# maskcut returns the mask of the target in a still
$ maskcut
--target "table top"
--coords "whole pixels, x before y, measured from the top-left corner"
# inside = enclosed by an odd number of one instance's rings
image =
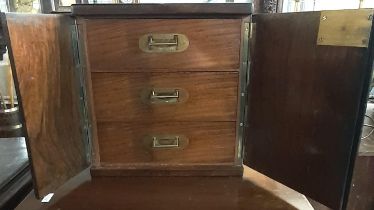
[[[13,179],[15,175],[25,168],[28,164],[28,158],[25,141],[23,137],[21,138],[0,138],[0,188],[5,184],[7,184],[9,180]]]
[[[27,197],[15,210],[32,210],[36,209],[61,210],[86,210],[103,209],[107,210],[130,209],[148,210],[151,209],[179,210],[194,209],[228,209],[233,210],[238,209],[242,210],[251,209],[260,210],[264,209],[269,210],[275,209],[290,210],[296,209],[311,210],[313,209],[304,195],[300,194],[295,191],[260,174],[249,168],[245,168],[243,177],[103,177],[91,179],[88,170],[83,172],[59,189],[52,198],[49,203],[42,203],[35,199],[32,191]]]

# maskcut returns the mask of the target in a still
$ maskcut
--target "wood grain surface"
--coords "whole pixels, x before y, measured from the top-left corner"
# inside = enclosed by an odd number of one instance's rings
[[[239,60],[241,25],[241,19],[149,19],[151,20],[137,19],[130,20],[122,19],[89,19],[84,21],[86,28],[88,59],[93,72],[101,71],[110,72],[137,71],[174,71],[182,70],[195,71],[208,71],[237,70],[239,67]],[[138,43],[141,36],[151,33],[177,33],[186,35],[189,39],[190,44],[187,50],[177,53],[146,53],[140,50]]]
[[[169,164],[173,165],[194,164],[212,164],[229,163],[233,164],[235,159],[235,142],[236,122],[206,122],[180,123],[176,122],[172,123],[146,123],[148,122],[134,124],[128,123],[100,122],[97,124],[98,132],[101,164],[109,163],[114,164],[118,163],[137,164]],[[166,135],[164,134],[177,135],[183,135],[188,138],[188,143],[184,146],[180,148],[153,148],[148,144],[145,143],[145,137],[155,135]]]
[[[92,86],[94,107],[97,121],[117,121],[134,122],[155,121],[159,122],[172,121],[236,121],[237,117],[236,115],[238,88],[238,73],[234,72],[208,73],[201,73],[182,72],[178,73],[92,73]],[[151,90],[151,88],[180,88],[188,92],[188,99],[182,103],[166,105],[164,104],[150,104],[143,101],[141,95],[144,90]]]
[[[249,85],[249,107],[247,136],[244,163],[264,174],[334,209],[340,209],[344,205],[346,185],[349,185],[349,172],[352,168],[351,157],[355,157],[360,134],[360,128],[366,102],[367,85],[369,84],[371,69],[368,58],[369,50],[364,48],[327,46],[316,46],[316,40],[320,18],[320,11],[309,13],[255,15],[255,22],[253,59]]]
[[[171,16],[181,17],[185,16],[194,17],[209,17],[213,18],[232,17],[238,17],[250,15],[252,7],[250,3],[215,4],[207,3],[201,3],[165,4],[150,4],[142,3],[140,4],[78,4],[72,5],[72,14],[76,16],[97,16],[114,16],[118,15],[128,17],[139,16],[143,17],[156,16],[170,17]]]
[[[24,124],[27,129],[27,136],[26,140],[31,163],[33,168],[34,184],[37,196],[43,196],[53,191],[64,182],[88,166],[80,122],[78,87],[76,87],[70,29],[72,21],[69,17],[57,15],[46,15],[6,14],[10,38],[10,52],[13,72],[15,76],[17,92],[24,117]]]

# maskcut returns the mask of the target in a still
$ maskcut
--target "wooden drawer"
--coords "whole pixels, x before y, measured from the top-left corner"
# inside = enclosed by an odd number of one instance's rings
[[[178,73],[92,73],[92,84],[94,107],[97,121],[114,121],[129,122],[158,121],[236,121],[237,117],[238,72],[220,72],[202,73],[180,72]],[[172,96],[176,90],[180,93],[180,102],[174,103],[152,103],[150,94],[153,89],[160,93],[169,91]]]
[[[167,70],[174,71],[180,70],[197,71],[218,71],[237,70],[239,66],[241,23],[241,19],[152,19],[144,20],[134,19],[130,20],[120,19],[91,19],[85,21],[86,27],[88,60],[92,72],[112,72],[163,71]],[[151,34],[155,35],[160,34],[183,34],[189,39],[189,47],[184,52],[168,53],[149,53],[142,51],[139,47],[139,39],[144,35]]]
[[[235,157],[235,138],[236,126],[235,122],[219,122],[187,123],[183,122],[167,123],[147,123],[137,124],[113,122],[99,122],[97,125],[98,136],[99,142],[100,158],[102,164],[109,163],[114,164],[118,163],[127,164],[141,163],[146,164],[158,164],[162,163],[169,164],[205,164],[234,163]],[[183,136],[184,139],[180,138],[179,143],[180,147],[171,147],[167,148],[157,147],[153,147],[153,143],[152,136],[163,136],[168,135],[170,139],[176,136]],[[174,142],[167,142],[167,144],[174,144]]]

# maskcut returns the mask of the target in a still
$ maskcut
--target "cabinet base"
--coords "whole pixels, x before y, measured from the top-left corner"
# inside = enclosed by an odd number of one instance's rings
[[[96,166],[91,168],[91,174],[93,177],[102,176],[243,176],[243,166],[237,166],[201,165],[198,166],[181,166],[175,167],[167,166],[137,167],[131,167],[107,166]]]

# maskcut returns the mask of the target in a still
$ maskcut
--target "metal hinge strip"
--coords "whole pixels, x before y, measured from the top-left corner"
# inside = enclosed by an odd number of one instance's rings
[[[74,61],[75,65],[77,81],[77,87],[79,87],[80,108],[81,120],[81,124],[83,131],[83,137],[85,142],[86,150],[86,157],[88,162],[91,162],[92,147],[91,144],[91,125],[89,119],[88,107],[87,102],[87,97],[85,76],[85,68],[84,61],[82,58],[82,53],[81,47],[79,43],[79,38],[80,40],[79,33],[78,25],[75,21],[75,23],[72,27],[72,37],[74,57]]]

